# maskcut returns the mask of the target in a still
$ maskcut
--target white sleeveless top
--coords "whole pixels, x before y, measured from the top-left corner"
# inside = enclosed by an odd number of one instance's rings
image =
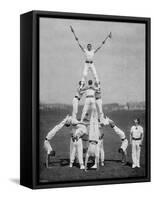
[[[84,49],[86,60],[87,61],[93,61],[94,54],[95,50],[93,49],[89,51],[86,49]]]

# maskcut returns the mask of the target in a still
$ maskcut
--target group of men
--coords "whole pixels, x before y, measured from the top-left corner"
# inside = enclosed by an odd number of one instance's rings
[[[73,99],[73,107],[72,116],[67,115],[62,122],[55,126],[47,135],[44,142],[44,146],[47,153],[47,157],[46,162],[48,168],[48,159],[50,155],[54,155],[54,152],[51,146],[50,141],[60,129],[64,126],[71,127],[70,148],[70,168],[72,167],[76,157],[78,160],[80,165],[80,169],[84,169],[87,170],[88,161],[90,157],[94,157],[94,164],[91,168],[99,169],[99,163],[101,160],[101,166],[104,166],[104,133],[103,128],[108,125],[112,128],[115,133],[120,137],[121,141],[121,145],[118,152],[122,154],[122,163],[125,164],[126,160],[128,141],[124,132],[114,124],[116,123],[107,117],[104,117],[102,106],[102,102],[100,82],[93,62],[94,55],[105,43],[108,38],[111,38],[111,33],[109,34],[97,49],[93,49],[91,44],[88,44],[86,49],[83,47],[79,41],[72,27],[71,26],[71,30],[74,35],[76,40],[78,44],[85,56],[85,64],[81,81],[79,83],[75,97]],[[143,128],[139,124],[139,119],[135,119],[135,125],[131,127],[130,136],[130,142],[132,145],[132,159],[133,161],[132,168],[140,167],[140,152],[143,139]],[[79,102],[83,96],[85,94],[85,101],[80,120],[77,119],[78,110]],[[87,136],[85,162],[83,158],[83,138],[85,134]],[[86,81],[87,76],[89,71],[93,74],[94,81],[90,80]]]

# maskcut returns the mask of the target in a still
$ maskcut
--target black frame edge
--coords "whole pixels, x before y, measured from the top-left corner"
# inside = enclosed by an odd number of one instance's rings
[[[32,116],[32,31],[33,27],[32,22],[32,12],[31,12],[21,15],[20,16],[20,183],[21,185],[26,186],[32,188],[33,173],[32,170]]]

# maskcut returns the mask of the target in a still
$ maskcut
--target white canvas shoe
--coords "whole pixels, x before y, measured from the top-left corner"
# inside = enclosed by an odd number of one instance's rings
[[[69,166],[71,169],[73,166],[73,164],[71,162]]]
[[[135,168],[137,166],[133,164],[132,167],[133,168]]]
[[[104,162],[101,162],[101,166],[104,166]]]
[[[90,168],[95,169],[97,169],[97,165],[95,164]]]
[[[81,170],[84,170],[85,168],[84,164],[83,166],[82,164],[80,167]]]

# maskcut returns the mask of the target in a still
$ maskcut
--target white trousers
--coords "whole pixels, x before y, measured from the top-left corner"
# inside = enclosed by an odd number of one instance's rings
[[[85,116],[89,109],[90,107],[92,110],[96,109],[96,107],[95,98],[93,97],[89,97],[85,99],[85,103],[83,109],[81,117],[81,121],[84,121],[82,120],[86,117]]]
[[[102,107],[103,103],[102,104],[102,99],[100,98],[101,99],[96,99],[96,104],[97,104],[100,116],[100,117],[101,122],[104,118],[104,115]]]
[[[85,169],[87,169],[87,164],[90,156],[96,157],[95,158],[95,162],[96,168],[99,168],[99,147],[98,143],[96,144],[92,142],[90,142],[88,148],[85,159]]]
[[[140,166],[140,154],[141,150],[140,143],[141,145],[141,140],[132,140],[132,157],[133,165],[136,166]]]
[[[76,154],[80,165],[83,165],[83,148],[82,139],[80,138],[79,137],[78,141],[73,141],[71,137],[70,142],[70,163],[74,163],[74,161],[76,156]]]
[[[86,61],[84,65],[83,76],[82,81],[86,82],[85,81],[89,71],[89,69],[92,73],[96,82],[99,82],[99,80],[95,67],[93,63],[86,63]]]
[[[73,100],[72,105],[73,103],[73,108],[72,115],[73,119],[76,119],[78,111],[78,106],[79,100],[78,99],[74,97]]]
[[[128,140],[126,138],[123,142],[122,140],[121,147],[120,147],[126,154],[126,150],[128,146]]]
[[[102,139],[98,141],[99,153],[99,155],[101,162],[104,162],[105,156],[104,152],[104,148],[103,139]]]

